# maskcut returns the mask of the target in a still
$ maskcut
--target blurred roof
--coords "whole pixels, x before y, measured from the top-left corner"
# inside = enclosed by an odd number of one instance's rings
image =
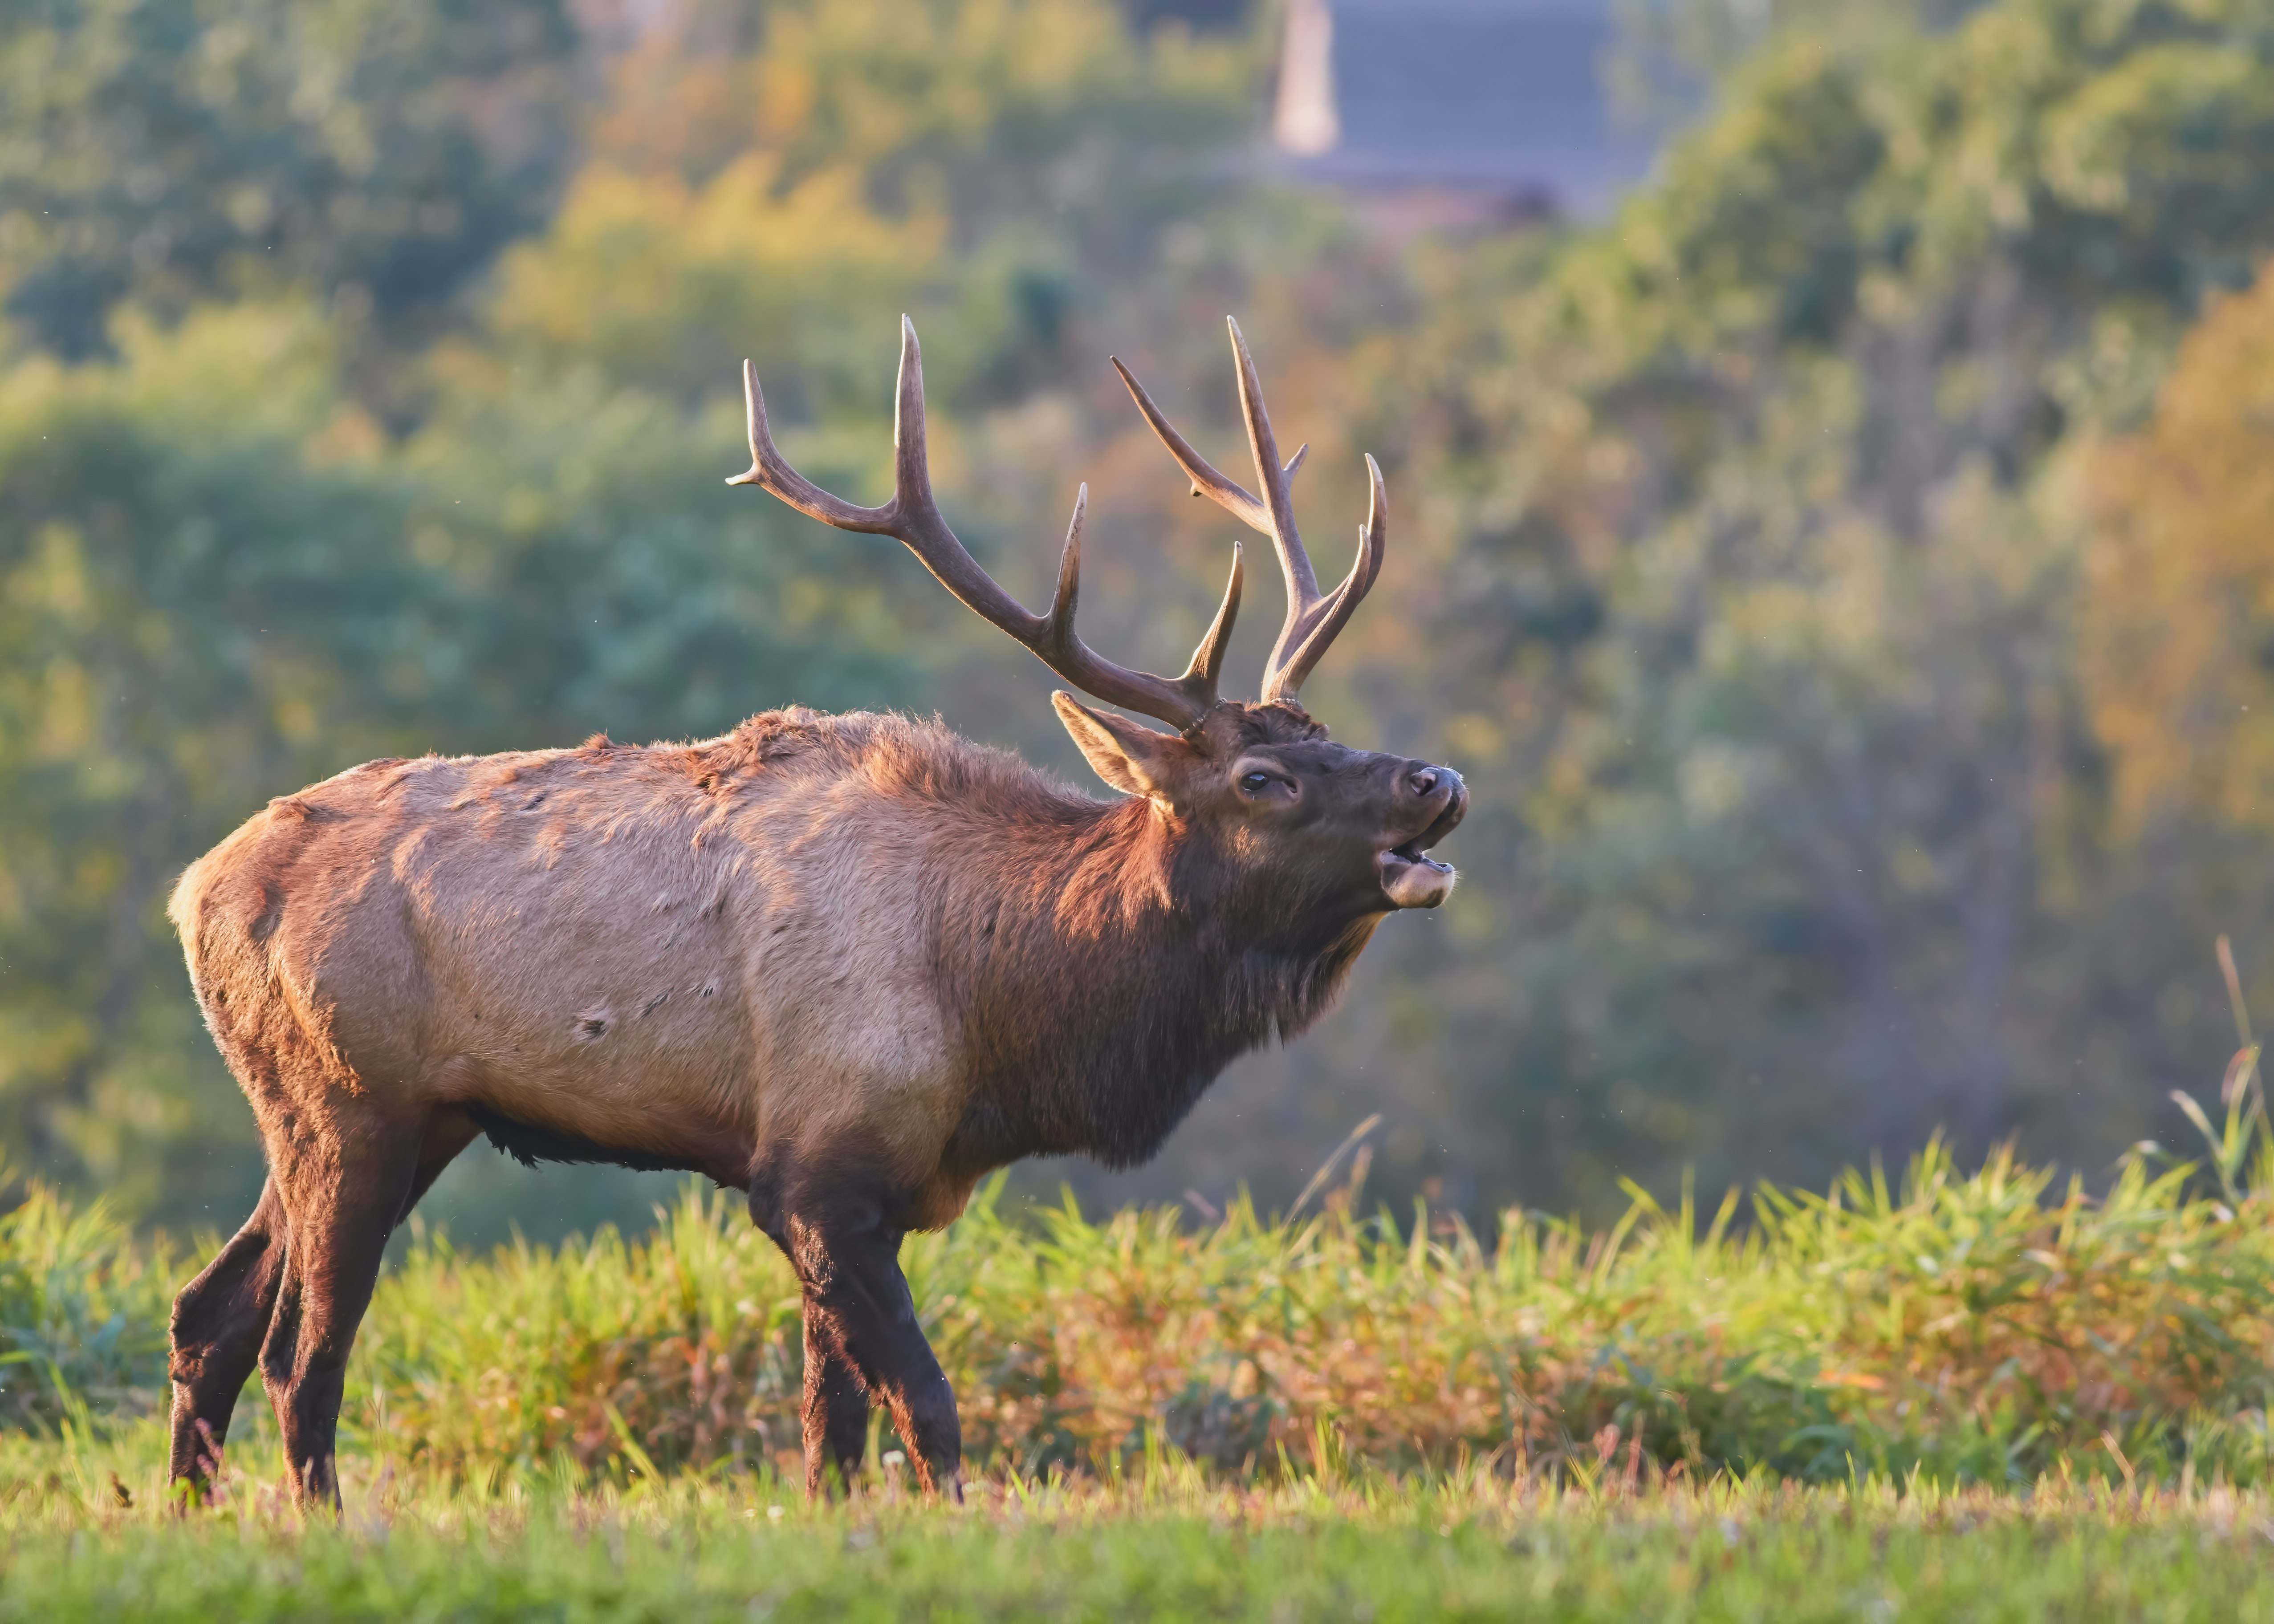
[[[1451,186],[1582,213],[1601,207],[1647,168],[1652,143],[1616,121],[1601,70],[1616,33],[1609,0],[1291,0],[1284,45],[1273,138],[1306,177],[1366,188]]]

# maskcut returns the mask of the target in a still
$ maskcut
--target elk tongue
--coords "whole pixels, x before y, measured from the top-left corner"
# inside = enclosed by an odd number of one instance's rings
[[[1385,851],[1379,859],[1383,891],[1395,906],[1403,908],[1439,906],[1454,888],[1456,875],[1452,867],[1423,854],[1419,838]]]

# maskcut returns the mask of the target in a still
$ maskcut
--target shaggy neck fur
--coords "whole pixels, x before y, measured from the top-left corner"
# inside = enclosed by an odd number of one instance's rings
[[[931,935],[950,1018],[960,1024],[973,1107],[950,1149],[950,1160],[974,1172],[1036,1153],[1082,1153],[1117,1168],[1148,1159],[1231,1058],[1302,1032],[1329,1008],[1381,914],[1323,913],[1283,880],[1275,885],[1246,875],[1206,833],[1139,798],[1104,805],[1032,778],[1011,816],[989,822],[987,860],[972,863],[942,891]]]

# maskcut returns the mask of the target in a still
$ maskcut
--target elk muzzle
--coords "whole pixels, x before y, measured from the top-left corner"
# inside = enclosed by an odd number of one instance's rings
[[[1453,770],[1415,762],[1402,776],[1397,787],[1402,811],[1427,821],[1419,834],[1381,851],[1376,859],[1382,891],[1393,906],[1400,909],[1437,907],[1451,894],[1457,878],[1454,868],[1427,854],[1430,848],[1451,832],[1465,815],[1468,799],[1464,781]]]

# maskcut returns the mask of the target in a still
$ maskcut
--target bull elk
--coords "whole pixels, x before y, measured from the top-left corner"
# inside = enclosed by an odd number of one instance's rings
[[[1029,614],[982,570],[942,519],[928,476],[921,352],[904,319],[891,501],[862,508],[809,483],[775,449],[754,368],[744,365],[752,468],[737,477],[831,526],[898,538],[955,596],[1095,700],[1167,724],[1164,733],[1055,692],[1057,714],[1117,800],[1097,801],[934,725],[892,715],[767,711],[710,741],[372,762],[271,803],[184,874],[170,905],[206,1021],[258,1116],[269,1173],[252,1215],[176,1301],[171,1323],[172,1475],[201,1485],[256,1364],[278,1418],[293,1492],[335,1507],[335,1432],[348,1355],[392,1229],[478,1134],[519,1158],[692,1170],[739,1191],[802,1284],[804,1321],[803,1441],[809,1490],[860,1471],[871,1401],[885,1404],[927,1488],[958,1492],[961,1438],[953,1393],[923,1335],[896,1256],[905,1233],[948,1224],[983,1174],[1034,1154],[1082,1153],[1117,1168],[1148,1159],[1231,1059],[1317,1019],[1384,915],[1445,900],[1455,874],[1426,853],[1463,818],[1467,792],[1450,769],[1332,743],[1298,692],[1373,583],[1382,560],[1387,509],[1379,468],[1353,568],[1322,592],[1293,521],[1288,489],[1305,452],[1282,464],[1254,369],[1235,323],[1231,329],[1258,494],[1204,462],[1117,360],[1135,404],[1195,488],[1272,540],[1290,600],[1255,704],[1218,697],[1218,673],[1243,590],[1238,547],[1221,605],[1186,672],[1170,679],[1104,660],[1074,632],[1086,489],[1077,498],[1049,612]]]

